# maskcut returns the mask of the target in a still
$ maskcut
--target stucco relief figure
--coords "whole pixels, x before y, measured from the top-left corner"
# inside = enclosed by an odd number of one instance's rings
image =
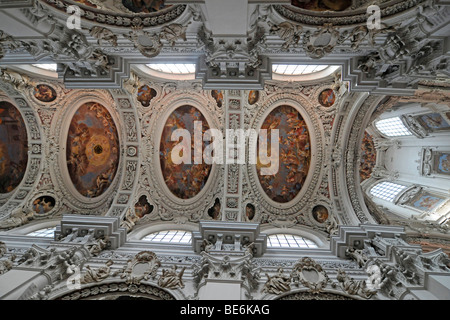
[[[345,291],[349,294],[353,295],[357,295],[367,299],[376,294],[378,292],[375,290],[370,289],[366,286],[366,282],[362,280],[355,280],[347,275],[342,269],[339,269],[338,272],[337,276],[337,280],[340,282],[343,289]]]
[[[0,221],[0,229],[9,229],[17,227],[25,224],[34,219],[34,212],[30,210],[19,208],[17,209],[16,209],[12,212],[10,217],[4,220]]]
[[[108,245],[108,238],[104,238],[106,239],[98,239],[95,243],[90,246],[89,251],[93,256],[96,256],[102,252]]]
[[[132,208],[129,208],[125,216],[125,219],[122,221],[120,226],[126,228],[128,233],[130,231],[131,231],[134,226],[139,219],[139,217],[137,216]]]
[[[8,258],[8,259],[0,261],[0,275],[1,275],[7,272],[12,269],[13,265],[13,261],[14,261],[16,257],[17,256],[13,255]]]
[[[0,242],[0,258],[7,252],[7,248],[5,243],[1,241]]]
[[[358,267],[363,267],[366,263],[368,259],[368,258],[362,251],[362,250],[350,247],[348,248],[347,248],[345,253],[347,257],[348,257],[355,261],[360,266]]]
[[[215,244],[213,243],[212,243],[206,239],[204,239],[201,246],[201,251],[208,252],[211,250],[213,250],[215,248]]]
[[[113,260],[108,260],[105,265],[97,269],[92,269],[89,265],[86,267],[87,271],[86,272],[83,276],[81,280],[82,285],[83,284],[87,283],[100,282],[104,280],[109,277],[111,269],[111,265],[113,264]]]
[[[176,271],[178,266],[174,265],[171,270],[164,269],[162,270],[162,274],[158,281],[159,286],[164,288],[175,289],[179,287],[182,288],[185,286],[182,280],[182,277],[184,273],[185,267],[183,267],[181,271],[178,273]]]
[[[283,274],[283,270],[282,268],[278,268],[277,274],[271,277],[266,272],[266,275],[268,279],[264,286],[263,290],[262,291],[267,293],[276,294],[280,294],[286,292],[290,290],[290,285],[291,279],[290,277]]]

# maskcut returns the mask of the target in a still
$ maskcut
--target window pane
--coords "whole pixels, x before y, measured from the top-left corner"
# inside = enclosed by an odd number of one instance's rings
[[[48,228],[37,230],[27,234],[27,236],[40,237],[45,237],[52,238],[54,237],[54,233],[56,229],[56,227],[50,227],[52,228]]]
[[[191,243],[192,235],[190,232],[183,231],[177,230],[169,230],[165,231],[162,231],[150,234],[141,239],[144,241],[156,242],[167,243],[174,243],[189,244]]]
[[[273,64],[272,67],[272,72],[275,73],[285,75],[298,75],[309,74],[321,71],[327,68],[329,66],[327,65],[306,65],[286,64]]]
[[[400,192],[406,188],[408,187],[401,185],[389,182],[382,182],[378,184],[371,188],[370,193],[374,196],[381,199],[392,202]]]
[[[173,74],[187,74],[194,73],[196,65],[194,64],[147,64],[148,67],[154,70],[166,73]]]
[[[411,133],[405,126],[399,117],[393,117],[395,118],[391,118],[378,121],[375,124],[376,128],[383,134],[387,136],[393,137],[394,136],[405,136],[412,135]]]
[[[270,235],[267,239],[268,247],[277,248],[318,248],[318,246],[312,241],[298,236],[285,234],[277,234],[273,235]]]

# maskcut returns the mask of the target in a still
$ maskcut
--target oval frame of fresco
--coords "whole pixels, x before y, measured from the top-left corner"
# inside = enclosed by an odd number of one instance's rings
[[[159,124],[156,129],[155,148],[159,151],[154,153],[153,163],[158,163],[157,168],[157,180],[165,196],[175,203],[182,205],[189,205],[195,203],[205,195],[209,190],[214,182],[213,181],[212,177],[214,177],[217,169],[217,164],[213,163],[207,180],[204,187],[193,197],[189,199],[183,199],[179,198],[173,194],[165,182],[160,162],[159,149],[163,131],[166,123],[171,114],[180,107],[187,105],[194,107],[204,116],[210,129],[218,129],[211,125],[214,124],[210,115],[205,108],[192,98],[184,98],[177,101],[168,107],[164,114],[159,117]]]
[[[122,140],[122,133],[120,127],[116,124],[121,123],[116,113],[109,107],[110,102],[104,100],[94,94],[88,94],[78,98],[75,102],[71,103],[65,112],[59,116],[64,118],[62,120],[59,141],[60,145],[59,156],[58,155],[59,169],[61,174],[62,180],[61,182],[64,186],[74,198],[84,204],[91,204],[100,203],[114,191],[114,187],[118,182],[121,176],[121,172],[120,170],[123,159],[121,155],[123,147]],[[70,176],[67,164],[66,153],[68,136],[70,124],[75,114],[83,104],[91,102],[101,104],[110,114],[115,124],[119,140],[119,148],[118,152],[119,156],[118,163],[118,167],[113,180],[106,190],[99,196],[92,198],[86,197],[77,190]]]
[[[311,208],[309,212],[311,219],[314,223],[323,227],[325,224],[326,226],[327,221],[329,221],[331,216],[332,216],[329,206],[321,202],[317,203],[315,203]],[[326,209],[327,211],[327,218],[322,222],[318,221],[314,215],[314,209],[317,207],[322,207]]]
[[[33,197],[28,200],[28,207],[32,208],[33,211],[33,204],[36,199],[43,197],[50,197],[54,199],[55,203],[54,207],[49,211],[45,213],[39,214],[35,214],[35,217],[41,218],[51,216],[59,211],[59,209],[61,206],[61,201],[58,200],[56,195],[52,191],[48,190],[44,191],[46,192],[39,192],[35,194],[33,194]]]
[[[318,94],[317,95],[317,101],[320,106],[327,109],[333,108],[338,102],[338,96],[336,92],[332,88],[328,87],[327,88],[319,90]],[[334,97],[334,100],[332,104],[327,106],[322,103],[320,99],[323,93],[327,91],[331,91]]]
[[[247,164],[248,170],[255,182],[259,194],[261,194],[264,200],[274,208],[281,209],[281,210],[290,208],[300,201],[307,191],[313,178],[313,174],[316,168],[317,158],[317,153],[316,149],[317,141],[316,135],[311,133],[318,129],[313,123],[306,110],[299,102],[289,98],[285,98],[275,101],[266,108],[259,118],[256,126],[256,130],[260,130],[268,115],[274,110],[279,107],[285,105],[292,107],[298,111],[305,121],[310,134],[311,158],[307,176],[302,187],[298,193],[291,201],[284,203],[280,203],[273,200],[266,194],[259,181],[256,166],[255,164]],[[249,139],[249,148],[255,148],[252,150],[256,150],[257,143],[257,139]],[[246,159],[250,159],[248,157],[248,150],[246,150]]]
[[[0,102],[6,102],[10,104],[16,108],[22,118],[25,127],[27,138],[28,149],[27,158],[27,163],[25,169],[24,174],[21,180],[14,189],[9,192],[5,193],[0,193],[0,201],[7,201],[15,192],[19,190],[21,186],[27,178],[30,167],[30,161],[33,159],[30,155],[31,147],[30,143],[31,141],[30,130],[29,125],[27,119],[21,109],[17,104],[17,103],[10,98],[5,94],[0,91]]]

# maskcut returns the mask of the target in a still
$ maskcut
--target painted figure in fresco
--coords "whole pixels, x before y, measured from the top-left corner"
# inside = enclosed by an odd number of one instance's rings
[[[217,197],[215,200],[214,206],[209,209],[208,210],[208,214],[212,219],[216,220],[218,219],[220,215],[221,205],[220,201]]]
[[[328,218],[328,210],[324,206],[320,205],[313,208],[313,215],[314,219],[320,223],[324,223]]]
[[[438,165],[439,171],[440,171],[444,173],[450,173],[450,154],[443,154],[439,159],[439,167]]]
[[[133,12],[138,13],[149,13],[158,11],[164,8],[165,7],[164,2],[164,0],[122,0],[123,5],[128,9]]]
[[[420,117],[421,119],[428,128],[433,129],[442,129],[450,127],[449,125],[440,114],[435,113],[431,114],[424,115]]]
[[[291,0],[291,4],[297,7],[308,10],[317,11],[342,11],[346,9],[351,6],[353,0]]]
[[[319,96],[319,103],[325,107],[331,107],[335,102],[336,97],[333,90],[331,89],[327,89],[323,91],[322,91],[320,95]]]
[[[195,153],[193,140],[194,138],[194,122],[199,120],[202,124],[202,137],[209,128],[208,123],[200,111],[194,107],[186,105],[178,108],[171,114],[167,120],[162,134],[160,146],[160,160],[161,168],[166,185],[173,194],[181,199],[188,199],[197,195],[203,188],[206,183],[210,173],[211,165],[204,162],[197,164],[194,163],[194,155]],[[171,137],[173,132],[178,129],[185,129],[189,131],[192,137],[191,144],[191,164],[187,163],[175,164],[172,160],[172,152],[179,141],[172,141]],[[198,146],[202,149],[197,151],[202,155],[204,150],[209,144],[209,142],[204,142]]]
[[[255,90],[251,90],[249,93],[248,99],[248,103],[251,105],[255,104],[258,100],[259,98],[259,91]]]
[[[8,193],[14,190],[20,183],[25,173],[28,160],[28,142],[25,124],[19,111],[10,103],[3,101],[0,104],[0,193]]]
[[[40,85],[36,86],[34,90],[34,95],[37,100],[44,102],[50,102],[54,101],[57,97],[56,93],[54,89],[46,85]]]
[[[443,200],[441,199],[436,197],[425,195],[426,196],[422,196],[418,201],[417,200],[414,204],[415,207],[424,210],[430,210]]]
[[[153,206],[149,204],[145,195],[142,195],[139,199],[137,203],[135,205],[135,214],[140,218],[144,217],[143,216],[148,214],[152,212],[153,210]]]
[[[156,90],[146,85],[144,85],[138,89],[138,93],[136,94],[138,95],[137,99],[144,107],[148,107],[149,106],[151,101],[157,94]]]
[[[48,197],[40,197],[33,201],[33,210],[38,214],[42,214],[46,213],[50,211],[54,208],[54,199],[53,201]]]
[[[221,108],[223,104],[223,98],[224,100],[223,92],[220,90],[212,90],[211,93],[212,97],[216,100],[217,104],[218,107]]]
[[[252,220],[254,218],[255,214],[255,207],[251,204],[250,203],[246,205],[246,215],[249,220]]]
[[[365,132],[362,143],[361,147],[361,151],[360,174],[360,180],[361,182],[371,177],[371,175],[376,164],[376,151],[372,136]]]

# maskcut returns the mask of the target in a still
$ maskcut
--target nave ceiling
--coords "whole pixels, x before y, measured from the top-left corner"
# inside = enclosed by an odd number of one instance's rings
[[[127,229],[163,221],[181,224],[195,224],[202,220],[259,222],[263,227],[296,228],[321,235],[325,239],[334,233],[340,224],[381,223],[390,219],[392,223],[402,223],[416,233],[425,234],[434,227],[405,219],[399,222],[383,210],[374,211],[361,186],[362,181],[373,182],[373,173],[388,175],[379,146],[382,141],[369,127],[382,113],[414,102],[426,108],[432,102],[448,112],[448,75],[445,22],[449,14],[449,6],[435,1],[380,1],[382,29],[374,31],[366,27],[368,1],[312,1],[308,6],[301,1],[276,1],[271,5],[255,3],[234,8],[246,22],[230,26],[228,15],[210,16],[222,8],[208,0],[203,3],[153,1],[154,7],[137,8],[135,1],[41,1],[0,2],[0,9],[5,18],[1,26],[1,95],[2,111],[15,121],[14,128],[2,127],[7,136],[21,142],[1,141],[10,153],[4,159],[15,158],[14,170],[2,169],[1,218],[6,230],[20,225],[59,219],[64,214],[120,216]],[[279,128],[283,133],[280,151],[280,171],[273,177],[261,176],[259,164],[193,165],[179,166],[171,162],[166,151],[171,149],[169,136],[177,127],[192,130],[194,120],[202,120],[204,133],[209,128],[218,129],[225,138],[227,129]],[[271,72],[274,63],[318,64],[337,66],[320,73],[291,77]],[[148,68],[147,63],[181,62],[197,64],[195,73],[180,76],[164,75]],[[77,3],[83,8],[81,30],[67,28],[67,6]],[[29,64],[58,63],[56,72],[40,71]],[[256,140],[248,139],[248,145],[257,145]]]

